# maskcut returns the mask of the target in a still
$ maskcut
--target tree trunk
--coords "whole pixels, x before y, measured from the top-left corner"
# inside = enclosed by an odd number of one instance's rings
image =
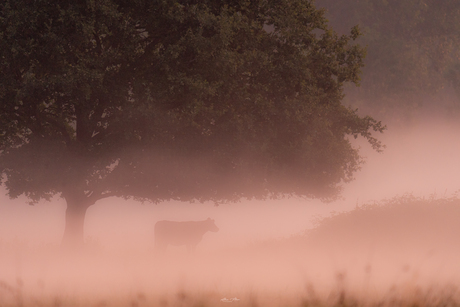
[[[93,203],[90,202],[83,192],[75,191],[67,191],[62,195],[66,200],[67,205],[65,217],[65,228],[63,238],[61,244],[62,246],[74,248],[79,248],[83,247],[84,243],[84,227],[85,215],[87,210]]]

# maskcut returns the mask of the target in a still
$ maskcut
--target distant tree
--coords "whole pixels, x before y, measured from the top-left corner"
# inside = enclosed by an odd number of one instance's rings
[[[33,203],[59,194],[67,202],[66,221],[63,243],[83,244],[83,227],[86,210],[98,200],[113,196],[158,202],[170,200],[215,202],[272,198],[294,195],[332,199],[339,192],[341,183],[352,179],[361,162],[357,149],[351,146],[348,137],[364,136],[378,151],[382,145],[371,135],[371,131],[383,132],[382,124],[369,117],[359,117],[356,112],[341,104],[343,85],[347,82],[358,83],[364,52],[362,48],[350,42],[359,36],[358,28],[353,28],[350,35],[339,36],[329,28],[321,10],[317,10],[310,1],[292,0],[268,1],[228,0],[224,1],[64,0],[4,0],[0,5],[0,166],[4,185],[10,197],[27,196]]]
[[[351,0],[347,1],[317,0],[316,5],[327,9],[326,15],[332,27],[340,32],[348,31],[352,27],[358,24],[364,33],[357,41],[362,45],[367,46],[367,54],[360,88],[346,88],[347,104],[375,109],[381,113],[390,113],[391,108],[413,110],[430,96],[436,95],[443,89],[449,88],[459,91],[460,87],[456,82],[460,56],[460,3],[456,0],[439,1],[435,0]]]

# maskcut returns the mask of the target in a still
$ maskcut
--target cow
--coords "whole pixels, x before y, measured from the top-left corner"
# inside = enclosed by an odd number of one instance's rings
[[[215,221],[210,218],[203,221],[184,221],[180,222],[174,221],[167,221],[165,220],[157,222],[154,227],[154,249],[157,251],[164,251],[168,245],[179,246],[185,245],[189,253],[193,252],[199,242],[201,242],[203,236],[207,231],[216,232],[220,229],[215,225]]]

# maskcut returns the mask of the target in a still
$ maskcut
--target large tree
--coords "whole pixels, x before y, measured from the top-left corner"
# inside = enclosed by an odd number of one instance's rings
[[[67,203],[64,242],[82,243],[84,219],[86,209],[102,198],[115,196],[157,202],[170,200],[191,201],[235,201],[242,198],[275,198],[290,195],[327,198],[336,197],[342,183],[352,179],[362,162],[357,150],[350,145],[349,137],[364,136],[378,151],[381,145],[370,133],[383,130],[382,124],[369,117],[358,117],[357,112],[341,105],[343,85],[347,82],[358,83],[364,50],[351,42],[360,34],[357,28],[352,29],[351,34],[339,36],[327,26],[323,11],[317,10],[310,1],[294,0],[264,1],[229,0],[223,1],[151,0],[4,0],[0,6],[0,169],[10,198],[25,194],[33,203],[59,194]]]

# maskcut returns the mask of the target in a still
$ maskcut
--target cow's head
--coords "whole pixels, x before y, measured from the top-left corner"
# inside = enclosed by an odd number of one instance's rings
[[[208,218],[206,221],[207,227],[208,225],[208,230],[212,232],[218,232],[219,230],[219,229],[215,224],[215,223],[214,219]]]

